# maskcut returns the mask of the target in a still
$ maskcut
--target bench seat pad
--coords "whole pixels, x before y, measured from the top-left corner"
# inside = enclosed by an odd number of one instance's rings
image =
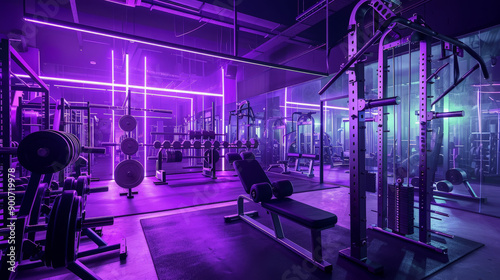
[[[268,202],[262,202],[261,204],[263,208],[267,209],[308,228],[315,229],[320,229],[333,227],[337,221],[337,216],[334,214],[314,207],[289,198],[282,199],[274,199]]]

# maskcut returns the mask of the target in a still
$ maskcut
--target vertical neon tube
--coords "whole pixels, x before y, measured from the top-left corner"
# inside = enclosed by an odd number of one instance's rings
[[[148,58],[144,57],[144,108],[147,109],[147,89],[146,91],[147,85],[147,59]],[[144,121],[143,126],[144,124],[143,139],[145,144],[147,143],[147,139],[146,135],[147,131],[146,121],[147,113],[148,112],[144,111]],[[147,174],[147,149],[148,149],[146,145],[144,145],[144,174],[145,178]]]
[[[111,59],[112,65],[111,74],[112,78],[111,91],[112,92],[111,97],[111,105],[114,106],[115,104],[115,98],[114,85],[115,81],[114,72],[114,50],[112,50],[111,53]],[[111,131],[111,142],[115,142],[115,112],[116,111],[112,110]],[[115,148],[113,145],[111,148],[111,158],[112,156],[111,164],[112,180],[114,180],[115,157]]]
[[[221,126],[218,133],[220,133],[224,134],[222,140],[225,140],[225,127],[224,123],[225,117],[225,96],[224,98],[225,92],[225,87],[224,74],[224,70],[221,66],[221,78],[222,96],[222,106],[221,104],[222,111],[222,115]],[[225,160],[222,160],[222,170],[225,171]],[[222,132],[219,131],[222,129]]]
[[[284,106],[284,112],[285,122],[284,122],[286,126],[287,111],[287,101],[288,103],[287,97],[288,91],[288,87],[285,87],[285,91]],[[286,127],[285,128],[285,135],[286,133]]]

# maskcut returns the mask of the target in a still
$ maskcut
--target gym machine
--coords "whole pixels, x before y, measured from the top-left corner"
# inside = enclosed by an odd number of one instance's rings
[[[250,101],[244,100],[237,104],[237,109],[230,111],[228,123],[230,128],[232,123],[231,122],[234,115],[236,122],[236,130],[235,141],[239,141],[241,136],[240,133],[240,120],[246,118],[246,124],[245,122],[246,132],[246,138],[250,138],[251,127],[255,122],[255,115],[253,110],[250,105]],[[228,139],[232,139],[232,135],[230,134]],[[231,129],[230,130],[231,134]]]
[[[1,149],[1,154],[16,154],[21,165],[31,172],[25,192],[12,192],[15,180],[10,176],[4,183],[8,191],[1,194],[4,205],[8,206],[4,216],[10,216],[9,227],[5,226],[0,232],[11,236],[15,232],[15,247],[6,239],[0,242],[0,247],[8,251],[1,260],[0,271],[3,279],[14,279],[18,270],[45,266],[54,268],[65,267],[82,279],[101,279],[80,262],[77,258],[120,249],[120,258],[124,259],[127,255],[125,239],[119,244],[109,245],[100,238],[93,228],[113,224],[113,217],[85,218],[86,196],[93,192],[104,191],[100,188],[89,188],[89,178],[81,175],[78,179],[70,178],[65,180],[63,192],[54,190],[53,177],[55,173],[60,172],[77,160],[82,152],[92,152],[98,148],[82,147],[78,138],[71,134],[54,130],[44,130],[29,134],[20,143],[18,148]],[[87,236],[98,245],[98,248],[86,251],[79,251],[79,242],[82,234]],[[17,197],[23,197],[19,208],[12,203],[11,192]],[[44,239],[37,239],[36,232],[41,233],[45,232]],[[46,223],[40,223],[40,217],[45,217]],[[8,174],[13,175],[14,171],[9,170]]]
[[[365,110],[378,107],[378,148],[377,155],[378,225],[373,229],[407,241],[440,254],[448,253],[446,247],[431,240],[430,213],[430,204],[432,197],[432,189],[428,170],[428,126],[433,119],[461,116],[462,112],[434,112],[430,110],[430,97],[428,87],[430,72],[431,47],[429,38],[447,42],[464,50],[479,63],[470,72],[481,67],[484,77],[489,78],[486,66],[481,57],[468,46],[457,40],[438,33],[428,28],[418,16],[407,19],[397,16],[382,0],[362,0],[355,6],[349,21],[350,30],[348,37],[349,61],[343,65],[338,73],[331,78],[319,92],[320,96],[347,71],[349,76],[349,96],[350,156],[349,160],[350,180],[350,197],[351,247],[339,252],[341,256],[361,266],[374,273],[381,273],[384,267],[371,261],[367,254],[366,201],[365,138]],[[387,162],[386,148],[387,142],[387,106],[398,105],[399,97],[389,97],[387,87],[387,54],[386,50],[406,43],[415,44],[419,46],[419,132],[419,196],[418,203],[419,207],[418,240],[406,235],[413,231],[413,219],[404,215],[410,213],[409,206],[411,202],[411,213],[413,213],[413,200],[403,197],[414,191],[403,185],[403,178],[398,178],[394,185],[396,201],[388,201]],[[364,61],[361,57],[379,40],[378,69],[378,99],[366,100],[364,85]],[[365,44],[362,31],[365,26],[363,19],[372,10],[376,21],[372,25],[378,28]],[[389,42],[394,28],[399,25],[415,31],[412,35]],[[393,221],[389,222],[388,211],[392,202],[398,211]],[[447,94],[448,90],[432,102],[434,104]],[[396,199],[402,198],[401,205]]]
[[[154,183],[157,185],[167,184],[167,180],[166,177],[167,173],[163,167],[163,162],[167,163],[180,162],[184,159],[203,159],[203,164],[202,175],[213,179],[217,179],[216,172],[216,165],[220,158],[219,150],[239,150],[241,149],[249,151],[259,147],[259,143],[257,139],[253,139],[244,142],[240,141],[236,141],[233,145],[226,141],[221,142],[217,141],[206,141],[202,142],[198,140],[193,141],[184,140],[183,142],[175,141],[172,143],[169,141],[163,141],[161,144],[158,140],[153,143],[153,146],[159,150],[156,157],[150,157],[147,159],[156,159],[156,177],[159,181]],[[201,156],[185,155],[179,150],[195,151],[204,150],[203,155]]]

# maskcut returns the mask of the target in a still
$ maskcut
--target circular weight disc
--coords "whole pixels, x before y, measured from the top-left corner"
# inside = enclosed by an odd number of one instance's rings
[[[456,168],[457,169],[449,169],[446,173],[446,179],[454,185],[458,185],[463,183],[466,179],[467,181],[467,176],[466,172],[460,169]]]
[[[138,151],[139,147],[138,141],[133,138],[126,138],[121,142],[120,147],[122,152],[127,155],[133,155]]]
[[[70,231],[70,226],[72,210],[74,200],[77,196],[76,191],[64,191],[61,195],[61,199],[57,209],[54,226],[53,237],[52,250],[53,254],[52,257],[52,267],[54,268],[65,267],[67,264],[67,249],[69,244],[68,239]]]
[[[181,149],[182,145],[180,141],[175,141],[172,143],[172,147],[175,149]]]
[[[75,179],[71,177],[70,177],[66,179],[65,179],[63,187],[63,190],[74,190],[75,186],[74,187],[75,183]]]
[[[213,143],[213,147],[215,148],[219,148],[221,144],[220,143],[219,141],[215,140]]]
[[[202,145],[201,146],[201,142],[199,140],[195,140],[193,143],[193,147],[196,149],[200,149]]]
[[[53,240],[55,228],[56,213],[57,213],[61,197],[61,195],[60,195],[55,198],[52,208],[50,212],[47,228],[46,234],[45,255],[44,253],[45,260],[45,264],[47,267],[51,267],[52,265],[53,248],[52,244],[53,244],[55,240]]]
[[[128,188],[128,189],[136,187],[143,181],[144,177],[144,169],[141,163],[135,160],[130,159],[122,161],[118,164],[114,171],[115,181],[120,187],[124,188]]]
[[[153,147],[156,149],[160,149],[162,146],[161,142],[157,140],[153,142]]]
[[[451,192],[453,189],[453,184],[450,182],[446,180],[443,180],[436,183],[436,187],[438,191],[447,192]]]
[[[212,143],[209,141],[205,141],[203,145],[205,147],[203,148],[210,149],[212,147]]]
[[[119,121],[119,127],[124,131],[131,131],[135,129],[137,124],[136,118],[130,115],[125,115],[121,117]]]
[[[88,193],[88,181],[87,176],[79,176],[77,180],[76,179],[75,190],[77,191],[77,195],[83,197],[87,195]]]
[[[81,231],[81,227],[79,224],[82,219],[82,214],[83,204],[82,202],[83,198],[79,196],[75,196],[73,202],[71,209],[71,214],[69,222],[68,240],[67,253],[66,251],[67,260],[66,258],[67,263],[71,263],[75,261],[78,251],[80,241]]]
[[[182,146],[184,149],[188,149],[191,148],[191,142],[187,140],[186,140],[182,142]]]
[[[208,163],[215,164],[220,160],[220,155],[218,151],[217,150],[213,150],[214,159],[212,161],[211,154],[211,150],[206,150],[204,154],[205,158],[204,160]]]
[[[29,134],[20,142],[17,153],[19,162],[23,167],[32,172],[44,174],[53,173],[63,170],[66,166],[70,164],[73,157],[72,152],[72,148],[65,138],[59,134],[49,130],[45,131],[40,131]]]
[[[166,149],[170,149],[171,145],[171,142],[167,140],[166,140],[162,142],[162,148]]]

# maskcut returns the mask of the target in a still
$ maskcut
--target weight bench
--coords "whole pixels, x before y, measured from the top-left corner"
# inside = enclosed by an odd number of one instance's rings
[[[268,172],[273,169],[273,168],[278,167],[282,169],[282,174],[288,174],[291,172],[288,169],[288,161],[279,161],[275,164],[270,164],[266,171],[268,171]]]
[[[290,181],[284,180],[271,183],[265,172],[257,161],[253,159],[247,160],[240,159],[233,162],[234,167],[239,177],[246,192],[251,196],[243,195],[239,196],[237,202],[237,214],[223,217],[226,223],[241,219],[307,260],[315,265],[324,271],[332,271],[332,265],[323,259],[322,249],[321,232],[323,230],[334,227],[337,221],[337,216],[331,213],[297,201],[287,197],[293,193],[293,188]],[[310,229],[311,233],[312,251],[309,251],[290,240],[285,237],[282,225],[281,226],[280,216],[288,219],[306,228]],[[244,200],[252,201],[257,203],[260,202],[261,206],[271,214],[274,230],[262,224],[253,218],[259,215],[257,211],[244,212]],[[271,199],[273,194],[278,198]],[[234,158],[234,155],[229,155]]]
[[[288,153],[287,155],[289,159],[295,159],[295,168],[294,172],[297,172],[302,174],[306,174],[306,176],[310,178],[314,177],[313,170],[314,162],[315,160],[319,160],[319,155],[313,154],[306,154],[292,153]],[[308,170],[302,169],[301,168],[301,159],[309,160],[308,166]]]

